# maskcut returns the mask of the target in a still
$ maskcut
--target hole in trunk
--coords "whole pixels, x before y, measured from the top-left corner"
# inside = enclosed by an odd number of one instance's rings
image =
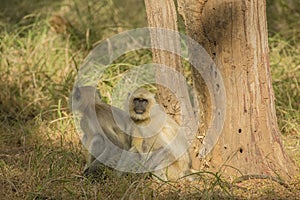
[[[217,82],[216,87],[216,91],[218,92],[220,88],[220,86]]]
[[[239,151],[241,153],[243,153],[243,148],[240,148]]]
[[[238,129],[238,132],[241,133],[242,131],[242,129]]]

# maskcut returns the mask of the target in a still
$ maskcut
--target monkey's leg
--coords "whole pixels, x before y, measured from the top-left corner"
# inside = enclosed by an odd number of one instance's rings
[[[107,177],[107,171],[109,171],[109,170],[106,166],[96,159],[90,164],[90,165],[86,167],[83,173],[84,176],[87,177],[97,178],[102,179],[106,179]]]
[[[89,153],[87,161],[87,165],[84,170],[83,175],[89,177],[102,177],[102,175],[104,172],[105,166],[97,159],[96,158],[100,156],[105,150],[105,140],[101,134],[96,134],[90,141],[88,149]]]

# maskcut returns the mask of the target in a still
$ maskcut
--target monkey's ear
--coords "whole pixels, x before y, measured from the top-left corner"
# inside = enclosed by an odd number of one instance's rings
[[[150,92],[148,93],[152,95],[151,96],[153,99],[157,99],[157,94],[155,93]]]
[[[125,99],[129,100],[131,95],[133,94],[129,92],[127,94],[127,98]]]
[[[128,113],[129,111],[129,106],[130,98],[132,94],[133,93],[129,92],[128,91],[126,99],[124,100],[123,105],[124,110]]]

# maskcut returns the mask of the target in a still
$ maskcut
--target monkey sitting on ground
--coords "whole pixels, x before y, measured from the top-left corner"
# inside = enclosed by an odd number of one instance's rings
[[[72,94],[72,111],[79,112],[80,116],[80,128],[82,129],[83,135],[82,141],[87,150],[87,164],[84,171],[84,176],[95,176],[100,175],[105,168],[100,161],[105,161],[106,165],[113,166],[119,161],[122,150],[129,150],[131,143],[131,139],[129,135],[124,132],[124,130],[129,130],[130,124],[130,119],[126,112],[102,102],[96,88],[91,86],[85,86],[81,87],[75,87]],[[116,116],[119,119],[117,124],[115,120]]]
[[[186,147],[185,138],[182,139],[178,142],[172,143],[179,134],[179,125],[174,120],[167,116],[156,102],[154,95],[145,89],[139,88],[129,97],[129,113],[131,118],[137,127],[138,131],[134,132],[138,135],[132,135],[131,147],[130,151],[149,155],[148,164],[154,163],[154,174],[164,180],[174,181],[190,173],[191,172],[190,167],[191,163],[189,154],[187,148],[183,152],[185,153],[178,153],[178,149],[182,149]],[[163,162],[170,166],[163,166]]]

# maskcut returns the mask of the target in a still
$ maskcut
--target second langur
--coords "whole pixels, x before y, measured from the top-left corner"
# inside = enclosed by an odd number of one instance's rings
[[[139,135],[133,135],[130,151],[137,152],[141,154],[147,154],[151,155],[149,160],[159,166],[162,161],[168,159],[173,160],[169,166],[156,170],[154,168],[154,174],[164,180],[169,180],[174,181],[190,173],[191,163],[189,154],[187,149],[181,156],[177,155],[176,149],[181,148],[178,146],[183,146],[186,144],[179,143],[163,153],[158,153],[156,156],[154,151],[163,149],[172,143],[178,134],[179,126],[174,120],[169,117],[162,111],[160,111],[155,99],[154,94],[142,88],[138,88],[129,98],[129,113],[131,118],[137,126],[139,131],[135,132]],[[153,130],[153,127],[158,128],[157,130]],[[152,131],[156,131],[156,133],[149,133]]]
[[[87,164],[83,175],[98,175],[100,170],[103,165],[98,159],[100,158],[103,161],[109,161],[109,163],[118,163],[120,156],[118,153],[119,149],[129,150],[131,143],[130,136],[123,131],[130,128],[129,118],[126,112],[102,102],[101,103],[100,97],[95,87],[89,86],[84,86],[80,87],[75,87],[72,94],[72,111],[77,111],[80,115],[80,128],[82,129],[83,135],[82,141],[88,151],[87,156]],[[117,122],[122,122],[117,124],[116,124],[115,118],[117,117],[121,119]],[[111,141],[113,145],[110,144]]]

